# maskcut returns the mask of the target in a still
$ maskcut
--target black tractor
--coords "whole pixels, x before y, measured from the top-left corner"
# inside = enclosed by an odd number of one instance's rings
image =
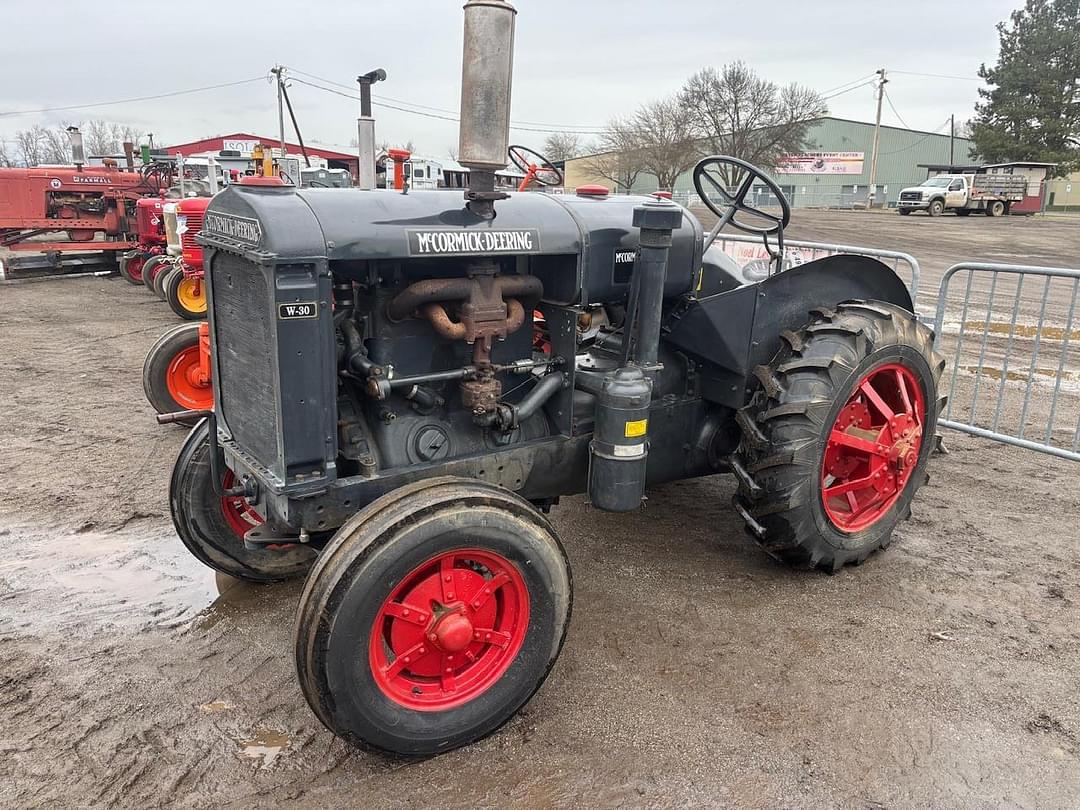
[[[735,509],[763,550],[785,563],[834,571],[886,546],[926,476],[940,406],[937,386],[943,365],[903,283],[889,268],[867,257],[838,255],[751,280],[711,242],[725,225],[757,234],[780,252],[790,211],[781,191],[763,171],[732,157],[708,157],[693,172],[697,192],[719,219],[708,235],[692,213],[666,199],[600,194],[499,193],[493,176],[506,162],[513,7],[494,0],[467,3],[460,156],[470,171],[469,190],[400,192],[237,184],[213,198],[203,225],[215,404],[188,437],[171,480],[171,513],[181,541],[207,566],[241,579],[263,582],[307,575],[296,623],[295,656],[301,690],[325,726],[354,744],[417,757],[442,752],[488,735],[509,719],[540,686],[561,651],[571,611],[572,579],[564,547],[545,515],[563,496],[585,493],[591,508],[632,513],[654,484],[719,473],[736,476]],[[777,210],[756,209],[746,199],[762,185],[780,202]]]

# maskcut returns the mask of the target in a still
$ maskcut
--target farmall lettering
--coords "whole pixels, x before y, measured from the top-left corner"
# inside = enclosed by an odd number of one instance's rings
[[[77,174],[72,175],[71,179],[72,183],[77,184],[106,185],[111,184],[112,179],[106,176],[86,174]]]
[[[502,231],[409,231],[409,247],[411,255],[448,255],[461,254],[465,255],[537,252],[540,248],[539,235],[537,229],[523,229]]]

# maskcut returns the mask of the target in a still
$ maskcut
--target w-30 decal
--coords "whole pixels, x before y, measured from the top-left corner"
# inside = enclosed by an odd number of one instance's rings
[[[537,253],[541,250],[539,230],[531,229],[493,230],[436,230],[424,231],[414,230],[408,231],[409,254],[413,256],[508,254]]]
[[[315,318],[318,314],[318,307],[317,302],[297,302],[293,303],[278,303],[278,315],[279,319],[287,320],[292,319]]]

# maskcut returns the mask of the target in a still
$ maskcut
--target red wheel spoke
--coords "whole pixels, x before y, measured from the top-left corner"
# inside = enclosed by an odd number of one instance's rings
[[[430,618],[429,614],[425,609],[403,602],[389,602],[385,604],[384,611],[391,616],[422,627],[426,627]]]
[[[510,581],[509,575],[504,571],[499,571],[479,589],[473,596],[470,603],[473,610],[479,610],[491,597],[498,589]]]
[[[441,660],[440,669],[440,675],[441,685],[443,692],[454,692],[457,688],[456,679],[453,672],[453,665],[447,656],[443,656]]]
[[[910,398],[908,393],[904,375],[898,368],[895,372],[897,385],[901,396],[905,413],[911,415],[913,411]]]
[[[859,389],[870,401],[883,417],[887,420],[891,420],[895,415],[891,408],[886,404],[872,384],[872,378],[868,378],[861,383]]]
[[[865,501],[856,504],[852,509],[851,518],[857,518],[871,508],[877,506],[881,501],[884,496],[883,492],[875,489],[872,496]],[[854,494],[849,493],[849,498]]]
[[[866,453],[873,456],[883,456],[887,455],[887,448],[883,449],[877,443],[853,434],[846,433],[840,430],[835,429],[830,433],[829,442],[837,444]]]
[[[491,644],[504,648],[511,642],[511,637],[509,633],[499,631],[488,628],[476,628],[474,631],[474,638],[482,643]]]
[[[862,478],[846,481],[829,487],[823,490],[826,498],[836,497],[847,494],[852,494],[859,491],[873,486],[875,478],[873,472]]]
[[[383,670],[385,676],[391,678],[397,675],[404,669],[417,661],[428,652],[428,647],[424,642],[420,642],[397,656],[397,658]]]
[[[457,596],[454,580],[454,568],[455,558],[452,553],[448,553],[441,558],[440,563],[440,581],[442,594],[444,603],[449,603],[456,600]]]

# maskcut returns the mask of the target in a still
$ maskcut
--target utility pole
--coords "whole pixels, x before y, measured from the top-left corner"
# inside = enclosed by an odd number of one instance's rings
[[[869,181],[868,207],[875,207],[877,165],[879,146],[880,129],[884,91],[884,87],[887,82],[886,69],[882,68],[875,72],[879,75],[876,114]]]
[[[954,156],[955,130],[955,116],[954,114],[950,116],[950,134],[949,151],[950,157],[949,164],[951,173],[953,170],[955,161]]]
[[[279,137],[280,157],[284,158],[286,152],[283,101],[283,74],[285,69],[282,65],[278,65],[271,69],[271,73],[274,74],[277,80],[277,101],[279,124]]]

